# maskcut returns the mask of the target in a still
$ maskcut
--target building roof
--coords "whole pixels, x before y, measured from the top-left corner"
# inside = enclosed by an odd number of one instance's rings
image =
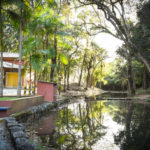
[[[19,67],[19,65],[8,62],[4,61],[3,64],[3,68],[9,68],[18,69]],[[25,68],[23,67],[22,65],[21,69]]]
[[[15,53],[3,52],[3,58],[19,58],[19,53]],[[0,55],[1,57],[1,52]]]

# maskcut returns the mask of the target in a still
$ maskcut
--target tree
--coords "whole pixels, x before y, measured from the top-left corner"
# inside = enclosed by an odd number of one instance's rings
[[[2,25],[3,27],[2,14],[2,3],[0,0],[0,43],[1,47],[0,48],[1,48],[0,57],[0,97],[4,96],[3,95],[3,29]]]
[[[86,77],[86,88],[93,86],[94,86],[97,84],[98,80],[99,82],[102,81],[103,77],[102,68],[103,70],[104,60],[106,59],[107,55],[106,50],[101,48],[96,44],[93,42],[91,42],[91,45],[85,49],[86,56],[85,59],[85,65],[84,63],[87,72]]]
[[[23,32],[22,34],[23,30],[23,8],[21,5],[20,12],[20,36],[19,40],[20,38],[19,47],[19,64],[18,77],[18,81],[17,96],[20,97],[21,97],[21,87],[22,89],[21,84],[21,76],[22,62],[22,48],[23,36]]]
[[[126,46],[124,45],[121,46],[123,47],[120,47],[117,51],[118,54],[127,61],[127,65],[126,63],[127,67],[127,71],[128,85],[128,94],[131,96],[135,94],[135,89],[136,91],[134,84],[133,68],[132,62],[133,60],[132,61],[133,57],[133,53],[132,55],[131,52],[127,50],[126,51]]]
[[[126,102],[126,104],[122,102],[120,102],[118,106],[118,110],[114,112],[113,120],[118,123],[124,126],[124,130],[120,130],[117,134],[118,135],[114,135],[114,138],[115,144],[119,145],[121,150],[132,149],[140,150],[144,149],[148,149],[150,148],[149,141],[150,137],[149,136],[148,127],[150,123],[150,122],[147,118],[149,117],[149,108],[147,105],[143,105],[139,104],[133,105],[132,103]]]
[[[86,0],[88,1],[83,0],[79,0],[80,3],[84,5],[91,5],[99,18],[99,23],[96,23],[92,22],[87,24],[92,26],[91,27],[90,30],[98,30],[98,33],[103,32],[110,34],[115,37],[121,40],[125,43],[126,47],[126,49],[130,51],[131,53],[135,53],[141,60],[145,65],[149,71],[150,73],[150,65],[147,59],[144,58],[139,49],[132,41],[132,37],[131,30],[130,26],[128,26],[129,22],[129,20],[126,16],[125,4],[126,2],[130,3],[129,2],[128,0],[118,0],[114,2],[115,1],[110,0],[106,1],[100,0]],[[101,18],[98,11],[96,11],[95,6],[96,5],[98,9],[102,12],[105,18],[112,26],[115,30],[115,32],[112,32],[106,25],[101,23]],[[86,24],[86,21],[85,22]]]
[[[127,62],[123,59],[121,58],[123,57],[118,57],[120,58],[116,58],[113,62],[108,63],[105,67],[105,74],[104,79],[106,83],[105,85],[102,85],[102,88],[105,90],[118,90],[123,89],[121,90],[126,90],[128,86],[128,81],[127,66]]]
[[[29,14],[30,10],[29,12],[29,7],[27,6],[25,1],[21,0],[20,3],[20,5],[18,6],[20,10],[19,17],[19,35],[20,33],[19,40],[19,62],[18,77],[18,81],[17,96],[20,97],[21,97],[21,90],[22,86],[21,82],[22,84],[21,78],[22,62],[22,52],[23,46],[22,48],[23,44],[23,29],[25,29],[25,25],[24,22],[26,22],[26,25],[30,17],[30,12]]]
[[[4,20],[4,16],[2,19],[2,12],[3,10],[3,15],[5,14],[6,16],[10,18],[11,19],[5,19],[10,23],[11,21],[11,23],[15,21],[17,21],[18,17],[18,15],[15,10],[14,7],[14,5],[19,6],[21,6],[22,5],[20,0],[16,0],[12,2],[11,0],[4,0],[6,1],[1,1],[0,4],[0,25],[1,39],[0,37],[1,41],[1,70],[0,68],[1,72],[1,76],[0,87],[0,95],[3,96],[3,51],[4,45],[3,34],[4,30],[3,27],[4,23],[3,25],[5,18]],[[8,25],[7,23],[5,30],[8,29],[10,29],[10,24]]]
[[[150,4],[150,1],[145,1],[143,0],[143,1],[142,5],[141,2],[138,6],[138,10],[137,13],[139,20],[139,22],[143,25],[147,27],[150,27],[150,23],[149,19],[150,15],[150,6],[149,8]]]

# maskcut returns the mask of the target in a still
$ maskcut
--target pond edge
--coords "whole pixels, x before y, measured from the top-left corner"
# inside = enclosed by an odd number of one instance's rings
[[[55,102],[44,102],[43,104],[36,106],[34,106],[18,113],[13,114],[9,117],[8,117],[1,119],[0,118],[0,122],[3,121],[7,122],[6,123],[6,127],[9,132],[13,143],[15,148],[20,150],[24,150],[25,147],[25,150],[36,150],[36,146],[33,144],[31,144],[28,137],[24,131],[25,127],[21,124],[27,121],[29,119],[35,119],[42,115],[43,114],[50,111],[55,108],[59,107],[59,106],[67,103],[71,101],[69,100],[71,99],[65,98]]]

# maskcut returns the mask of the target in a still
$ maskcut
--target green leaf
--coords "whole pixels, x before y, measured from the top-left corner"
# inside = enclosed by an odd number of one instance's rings
[[[39,50],[37,51],[45,55],[50,54],[50,50],[48,49],[41,49],[43,50]]]
[[[58,138],[58,140],[59,144],[63,144],[65,142],[66,136],[67,135],[62,135],[62,136]]]
[[[64,65],[67,65],[68,64],[68,60],[67,60],[66,56],[61,53],[60,55],[60,59]]]

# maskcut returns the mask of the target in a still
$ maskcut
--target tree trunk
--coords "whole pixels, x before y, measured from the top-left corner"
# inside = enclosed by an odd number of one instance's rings
[[[127,113],[125,119],[125,138],[128,144],[131,140],[131,132],[132,128],[131,130],[132,119],[134,111],[134,105],[130,105],[130,103],[127,105],[130,107],[127,107],[128,112]]]
[[[59,94],[60,96],[61,88],[61,76],[60,65],[61,67],[60,59],[60,55],[58,58],[58,71],[57,69],[58,73],[57,71],[58,79],[58,88]]]
[[[103,71],[103,62],[101,62],[101,77],[100,84],[100,88],[102,88],[102,79],[103,73],[102,75]]]
[[[29,91],[29,95],[33,94],[32,93],[32,89],[31,91],[32,88],[31,85],[32,87],[31,74],[31,54],[30,56],[30,62],[29,60],[30,66],[30,80]]]
[[[64,93],[66,90],[66,66],[64,66]]]
[[[34,91],[33,93],[35,96],[36,92],[36,82],[37,74],[35,69],[34,74]],[[35,47],[35,56],[36,54],[36,45]],[[35,35],[35,41],[36,39],[36,33]]]
[[[34,0],[31,0],[32,7],[34,10]]]
[[[143,77],[143,89],[146,89],[146,77],[145,70],[144,68]]]
[[[2,21],[2,17],[1,6],[2,8],[1,4],[2,5],[0,0],[0,39],[1,49],[0,56],[1,54],[0,61],[0,77],[1,75],[0,80],[0,97],[3,97],[3,29],[2,25],[3,25]]]
[[[88,63],[87,72],[88,70],[86,81],[86,90],[89,86],[90,87],[91,80],[91,76],[90,71],[92,67],[92,57],[91,55],[90,61]]]
[[[150,74],[150,65],[146,59],[138,52],[137,54],[141,60],[145,65],[147,69],[149,72]]]
[[[46,48],[48,49],[49,37],[49,33],[47,32],[46,38],[47,36],[46,43]],[[43,47],[44,47],[44,46],[43,45]]]
[[[57,59],[56,61],[57,57],[57,36],[56,35],[57,29],[56,29],[54,37],[54,56],[52,58],[52,63],[50,75],[50,82],[53,82],[54,74],[56,66]]]
[[[88,68],[87,72],[88,70],[86,81],[86,90],[89,86],[90,82],[90,68]]]
[[[44,51],[44,36],[42,31],[42,47]]]
[[[67,74],[67,90],[69,90],[69,84],[70,72],[70,59],[69,61]]]
[[[80,86],[81,85],[81,81],[83,72],[83,66],[84,68],[86,54],[84,54],[83,62],[82,63],[81,72],[79,77],[79,81],[78,85]]]
[[[133,79],[132,66],[132,63],[131,56],[127,56],[129,57],[128,60],[128,92],[129,96],[131,96],[135,95],[134,85],[133,82],[134,84]]]
[[[134,91],[136,91],[136,76],[133,70],[132,69],[133,79],[133,83]]]
[[[22,29],[23,31],[23,9],[21,6],[20,13],[20,35],[19,50],[19,63],[18,78],[18,83],[17,96],[20,97],[21,97],[21,74],[22,60],[22,47],[23,35],[22,31],[23,33]]]
[[[148,87],[148,83],[147,79],[146,68],[144,67],[143,75],[142,79],[143,77],[143,81],[142,85],[144,90],[146,90]]]

